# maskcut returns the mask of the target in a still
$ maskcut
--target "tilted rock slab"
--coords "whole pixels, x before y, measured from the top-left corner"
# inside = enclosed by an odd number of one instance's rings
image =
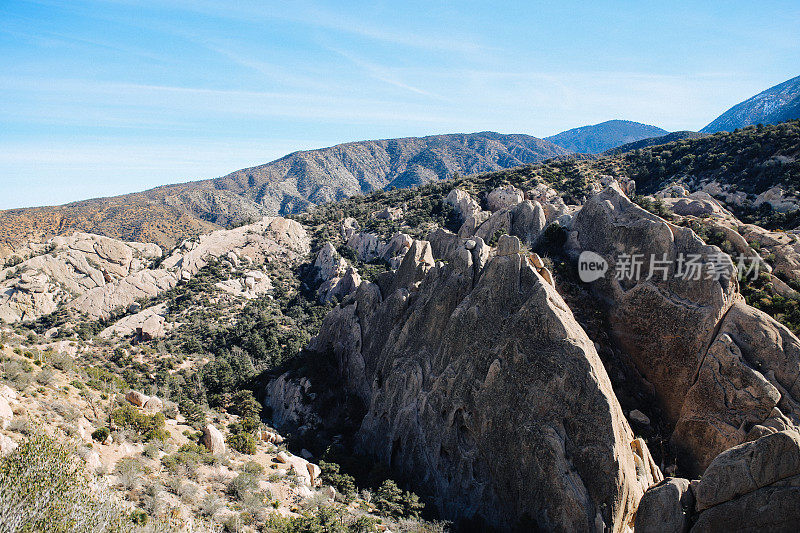
[[[636,458],[631,446],[633,437],[594,346],[555,289],[541,277],[520,250],[517,237],[503,237],[502,248],[510,253],[490,258],[480,270],[473,266],[486,260],[476,243],[451,246],[447,263],[433,264],[430,243],[415,240],[397,272],[384,274],[376,283],[363,282],[356,293],[330,312],[308,349],[336,358],[340,381],[346,392],[361,399],[366,412],[356,436],[358,450],[371,455],[411,478],[416,489],[430,498],[447,519],[475,518],[505,530],[524,520],[533,520],[541,529],[559,531],[621,531],[630,524],[644,486],[660,481],[644,465],[653,463],[647,458]]]
[[[641,375],[652,385],[670,423],[674,426],[672,442],[686,453],[687,467],[697,473],[701,472],[717,454],[731,447],[764,434],[798,425],[800,384],[800,341],[787,329],[766,315],[746,305],[739,295],[733,262],[716,247],[706,245],[689,229],[673,225],[633,204],[618,188],[610,187],[590,199],[574,219],[567,246],[575,256],[586,250],[598,253],[608,261],[609,269],[605,277],[592,283],[594,292],[604,304],[614,340],[631,358]],[[634,279],[616,279],[615,273],[623,255],[642,254],[641,276]],[[698,255],[704,271],[699,280],[676,277],[680,255],[687,259],[692,253]],[[667,279],[657,270],[653,279],[648,279],[651,257],[668,260]],[[714,263],[718,279],[708,273]]]

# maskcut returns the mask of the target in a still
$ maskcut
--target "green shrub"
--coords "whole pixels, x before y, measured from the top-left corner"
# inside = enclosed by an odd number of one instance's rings
[[[330,462],[320,461],[319,465],[321,472],[322,481],[327,484],[335,488],[341,494],[349,500],[355,497],[357,490],[355,480],[352,476],[340,472],[340,464]]]
[[[169,433],[165,430],[165,418],[162,412],[156,413],[150,416],[131,405],[126,405],[112,411],[110,418],[114,426],[132,430],[146,441],[155,440],[165,440],[169,437]]]
[[[386,480],[380,486],[376,494],[376,506],[380,512],[386,516],[397,518],[405,517],[418,518],[421,511],[424,507],[424,504],[420,502],[417,495],[408,491],[403,492],[393,480]]]
[[[94,431],[91,435],[93,439],[99,442],[104,442],[108,438],[110,434],[110,430],[106,427],[100,427]]]
[[[90,480],[69,448],[49,437],[42,435],[36,435],[26,440],[14,451],[0,459],[0,523],[3,531],[25,532],[46,531],[60,532],[77,531],[124,531],[123,514],[118,510],[108,494],[90,484]]]
[[[226,440],[229,446],[240,453],[245,454],[252,455],[257,452],[257,444],[254,436],[247,433],[230,434]]]

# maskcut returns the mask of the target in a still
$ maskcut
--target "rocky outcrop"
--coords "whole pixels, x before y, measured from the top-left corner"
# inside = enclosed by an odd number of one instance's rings
[[[749,244],[759,247],[764,255],[769,254],[773,255],[774,271],[795,280],[800,280],[800,237],[797,231],[780,232],[767,230],[756,225],[747,224],[740,227],[739,231]]]
[[[317,296],[321,302],[328,302],[343,298],[355,291],[361,282],[361,278],[354,268],[339,254],[331,243],[326,243],[319,251],[313,265],[315,281],[320,284],[317,290]]]
[[[674,478],[669,478],[649,488],[642,498],[638,506],[634,530],[638,533],[685,533],[689,531],[691,516],[694,510],[694,494],[690,489],[690,483],[688,479]]]
[[[523,201],[524,199],[524,193],[516,187],[509,185],[492,190],[487,197],[487,204],[490,211],[495,212],[505,208],[511,207]]]
[[[339,373],[336,380],[345,393],[359,399],[366,413],[356,434],[357,448],[411,477],[415,487],[434,502],[446,518],[472,518],[505,529],[523,520],[531,520],[543,529],[558,531],[622,531],[631,521],[643,489],[661,478],[642,441],[636,445],[592,342],[587,337],[560,296],[520,252],[519,239],[505,236],[493,258],[472,242],[444,234],[437,248],[447,253],[446,262],[434,264],[431,244],[415,240],[396,273],[386,273],[376,284],[367,282],[328,315],[308,350],[333,356]]]
[[[765,434],[800,425],[798,402],[800,398],[800,341],[786,328],[764,313],[748,306],[740,299],[732,306],[719,326],[719,333],[704,357],[696,381],[688,392],[673,437],[673,442],[680,448],[694,451],[694,471],[702,471],[716,455],[733,446]]]
[[[670,224],[631,203],[620,190],[612,187],[589,200],[574,220],[568,246],[574,255],[587,250],[600,254],[609,264],[608,274],[591,285],[604,307],[615,343],[629,356],[640,374],[652,385],[673,431],[671,442],[684,453],[684,467],[698,474],[723,450],[772,431],[798,425],[797,380],[800,373],[800,341],[789,331],[763,313],[747,306],[738,295],[732,260],[715,247],[705,245],[691,230]],[[701,275],[689,275],[688,258],[693,255]],[[634,253],[641,265],[637,272]]]
[[[629,354],[639,371],[655,388],[670,420],[677,420],[684,397],[698,372],[700,363],[715,334],[715,327],[733,302],[737,285],[732,262],[715,247],[706,245],[689,229],[672,225],[635,205],[618,188],[610,187],[589,200],[574,218],[568,247],[575,257],[583,251],[592,251],[603,257],[610,265],[606,276],[594,282],[591,287],[605,304],[613,336],[619,345]],[[701,271],[699,276],[676,276],[680,258],[685,259],[690,256],[697,256]],[[704,279],[713,260],[718,259],[719,279]],[[637,255],[638,270],[634,264],[633,254]],[[649,280],[651,265],[654,275]]]
[[[748,531],[770,531],[795,532],[800,519],[800,434],[792,430],[774,433],[729,449],[717,456],[710,464],[700,480],[670,479],[649,489],[641,500],[636,519],[636,533],[677,531],[734,533]]]
[[[59,304],[65,303],[90,290],[101,287],[142,271],[153,260],[162,256],[161,249],[155,245],[124,242],[100,236],[83,233],[76,233],[68,237],[56,237],[42,244],[30,243],[30,253],[37,254],[20,264],[0,271],[0,295],[0,318],[10,323],[22,320],[29,320],[53,312]]]

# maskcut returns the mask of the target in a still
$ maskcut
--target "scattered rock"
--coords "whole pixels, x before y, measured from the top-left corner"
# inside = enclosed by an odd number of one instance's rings
[[[139,407],[143,407],[150,398],[140,392],[133,390],[131,390],[125,395],[125,399],[135,406]]]
[[[694,496],[688,480],[677,478],[669,478],[648,489],[640,501],[636,516],[635,527],[635,533],[685,533],[689,531],[690,519],[694,505]]]
[[[224,437],[220,431],[216,427],[211,424],[207,424],[203,429],[202,442],[213,455],[226,455],[226,446]]]
[[[644,426],[650,426],[650,420],[648,416],[638,410],[634,409],[629,414],[629,419],[632,421]]]
[[[163,404],[162,400],[157,397],[153,396],[147,399],[143,406],[143,410],[147,413],[152,414],[163,411]]]

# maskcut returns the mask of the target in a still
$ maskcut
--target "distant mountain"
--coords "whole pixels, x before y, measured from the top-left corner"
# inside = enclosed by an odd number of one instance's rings
[[[649,138],[663,136],[667,131],[657,127],[636,122],[620,120],[611,120],[598,124],[571,129],[544,139],[570,151],[582,153],[598,154],[621,145]]]
[[[705,134],[691,131],[678,131],[661,136],[648,138],[622,145],[604,152],[603,155],[612,155],[619,154],[634,150],[657,145],[665,144],[684,139],[697,139],[705,136]]]
[[[504,135],[492,132],[453,134],[423,137],[354,142],[317,150],[297,152],[267,164],[237,171],[214,181],[214,188],[234,192],[265,206],[270,213],[281,214],[299,212],[311,205],[327,202],[389,186],[403,188],[448,178],[456,172],[463,174],[492,171],[532,163],[567,154],[568,150],[542,139],[525,135]]]
[[[701,130],[702,133],[712,133],[720,131],[732,131],[738,128],[759,123],[766,124],[774,124],[788,120],[800,118],[800,75],[762,92],[732,107]]]
[[[504,135],[492,132],[470,133],[356,142],[315,150],[296,152],[266,164],[237,171],[221,178],[160,187],[142,192],[110,198],[95,199],[53,207],[41,207],[0,211],[0,257],[8,255],[21,244],[33,237],[42,238],[66,234],[79,230],[129,241],[153,242],[169,248],[187,236],[239,224],[267,215],[298,213],[311,206],[390,186],[401,188],[448,178],[457,172],[463,174],[493,171],[542,161],[554,157],[566,155],[569,151],[548,141],[525,135]]]

